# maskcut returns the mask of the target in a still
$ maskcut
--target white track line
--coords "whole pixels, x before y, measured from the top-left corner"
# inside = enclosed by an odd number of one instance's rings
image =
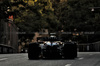
[[[3,61],[9,59],[7,58],[4,58],[0,59],[0,61]]]
[[[71,66],[71,64],[66,64],[68,65],[64,65],[67,66]]]
[[[80,58],[78,59],[80,60],[85,59],[82,57]]]

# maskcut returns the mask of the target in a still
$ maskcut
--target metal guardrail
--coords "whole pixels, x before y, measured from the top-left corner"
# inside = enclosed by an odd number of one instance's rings
[[[78,46],[78,51],[81,52],[100,52],[100,41],[97,42],[84,44],[80,44],[76,45]]]
[[[0,44],[0,54],[6,54],[13,53],[14,52],[14,48],[10,46],[2,44]]]

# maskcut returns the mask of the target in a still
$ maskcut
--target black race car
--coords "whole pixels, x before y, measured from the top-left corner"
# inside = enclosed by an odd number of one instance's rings
[[[31,59],[47,58],[51,58],[50,59],[52,58],[54,59],[57,58],[55,59],[62,58],[70,58],[68,59],[72,58],[76,58],[77,56],[77,46],[75,42],[61,42],[61,40],[55,37],[40,37],[42,38],[37,38],[37,39],[42,41],[43,42],[38,42],[38,41],[35,43],[31,43],[29,44],[28,53],[28,58]]]

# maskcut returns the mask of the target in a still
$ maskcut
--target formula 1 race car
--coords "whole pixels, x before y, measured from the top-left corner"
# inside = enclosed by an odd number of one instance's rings
[[[77,56],[77,46],[75,42],[61,42],[61,40],[59,38],[55,37],[40,37],[42,38],[37,38],[43,41],[41,42],[31,43],[29,44],[28,53],[28,58],[31,59],[47,58],[51,59],[51,58],[55,59],[62,58],[68,58],[68,59],[72,58],[70,59],[78,57]]]

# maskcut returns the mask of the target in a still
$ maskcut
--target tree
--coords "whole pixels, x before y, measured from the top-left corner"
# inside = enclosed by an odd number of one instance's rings
[[[82,32],[80,31],[85,32],[92,32],[90,31],[96,32],[100,31],[99,26],[100,26],[99,22],[100,24],[100,18],[99,20],[100,15],[99,17],[100,13],[99,14],[100,10],[100,9],[94,9],[96,10],[92,12],[91,9],[93,7],[98,7],[100,6],[99,2],[100,4],[100,1],[98,0],[79,0],[81,1],[77,0],[68,0],[67,2],[57,3],[59,4],[55,5],[55,14],[58,18],[58,19],[60,22],[62,26],[61,26],[64,31],[69,31],[73,32],[75,28],[76,29],[77,29],[78,32]],[[94,41],[100,40],[99,39],[100,36],[96,34],[92,35],[89,35],[89,42]],[[83,38],[87,37],[85,36],[83,36],[80,40],[78,37],[78,41],[79,39],[80,41],[84,39]],[[95,37],[98,36],[97,38],[92,38]]]
[[[80,31],[94,31],[96,27],[93,26],[97,24],[93,23],[97,20],[98,22],[99,14],[100,13],[95,12],[97,13],[92,13],[90,7],[93,7],[100,6],[99,3],[99,1],[95,0],[97,1],[93,0],[87,0],[89,1],[85,0],[84,1],[82,0],[78,1],[80,0],[68,0],[67,2],[63,2],[57,5],[59,6],[55,8],[55,10],[56,8],[55,13],[62,24],[64,28],[62,28],[66,31],[73,31],[74,29],[75,28],[76,28]],[[86,28],[87,30],[85,30]],[[87,28],[88,26],[88,29]]]
[[[16,3],[16,4],[17,5],[13,4],[15,6],[12,6],[12,10],[16,13],[15,20],[15,24],[22,30],[20,31],[25,31],[29,32],[30,31],[35,31],[33,32],[38,31],[39,31],[44,28],[51,30],[49,31],[53,31],[57,30],[57,23],[58,25],[59,23],[59,22],[54,14],[54,9],[52,7],[52,2],[51,4],[50,0],[34,0],[36,1],[32,0],[24,0],[22,1],[23,0],[19,1],[13,2]],[[54,26],[55,24],[56,26]]]

